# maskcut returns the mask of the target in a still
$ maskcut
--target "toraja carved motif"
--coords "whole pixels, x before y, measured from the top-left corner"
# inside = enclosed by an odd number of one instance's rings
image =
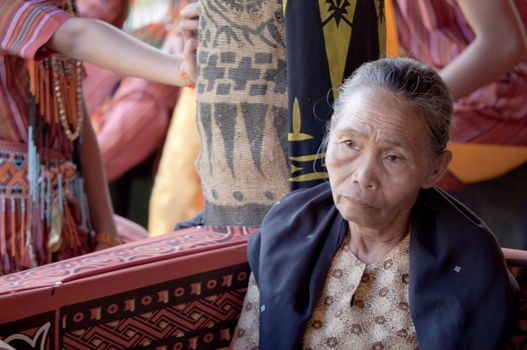
[[[62,308],[60,312],[61,331],[62,335],[59,344],[60,349],[74,349],[94,347],[101,349],[128,349],[147,346],[151,348],[166,346],[171,348],[203,349],[205,345],[212,348],[228,346],[232,332],[240,313],[248,277],[248,264],[242,264],[149,287]]]
[[[249,268],[243,257],[236,263],[226,262],[225,258],[235,253],[244,252],[247,237],[254,229],[230,227],[205,227],[179,231],[163,237],[130,244],[28,271],[1,277],[0,285],[0,339],[17,349],[157,349],[161,350],[182,349],[220,349],[228,346],[241,309],[249,275]],[[522,349],[527,346],[526,281],[527,257],[508,261],[513,272],[522,289],[521,304],[518,308],[518,314],[507,349]],[[13,314],[12,309],[19,307],[14,301],[20,296],[23,302],[37,303],[34,299],[46,294],[44,305],[54,297],[60,301],[59,305],[43,311],[28,312],[23,316],[7,320],[6,315]],[[74,295],[90,284],[99,284],[98,289],[108,289],[108,284],[119,284],[122,276],[130,273],[135,283],[133,288],[124,287],[113,293],[88,293],[87,299]],[[174,270],[184,270],[178,278],[161,278],[158,282],[136,286],[145,276],[161,269],[167,277]],[[194,273],[183,273],[204,262],[209,263],[202,271]],[[60,282],[63,286],[54,292],[53,286]],[[25,280],[36,278],[30,283]],[[85,280],[89,283],[79,283]]]
[[[255,228],[233,227],[219,227],[207,226],[198,228],[178,231],[171,234],[155,238],[135,242],[82,256],[24,271],[0,277],[0,296],[16,291],[52,285],[57,283],[103,272],[138,265],[152,259],[166,259],[177,256],[179,251],[188,254],[206,247],[223,244],[242,243],[246,241],[249,234],[254,232]]]
[[[56,340],[53,330],[55,322],[55,312],[49,312],[32,316],[25,319],[10,323],[1,325],[0,328],[0,339],[4,342],[16,349],[44,349],[46,350],[55,348]]]
[[[2,277],[1,282],[0,303],[4,315],[0,316],[0,340],[18,348],[55,349],[132,349],[137,348],[164,349],[215,349],[228,346],[242,306],[250,269],[244,259],[245,244],[248,236],[254,229],[231,227],[205,227],[185,230],[159,238],[131,244],[23,272]],[[44,295],[47,300],[58,299],[51,302],[47,312],[34,315],[30,313],[19,319],[6,321],[6,313],[13,315],[18,293],[23,303]],[[138,288],[121,287],[117,293],[93,295],[89,292],[87,299],[85,287],[97,283],[100,290],[112,290],[109,285],[119,284],[125,274],[137,281]],[[173,270],[179,270],[180,278],[161,278],[159,283],[139,284],[146,276],[158,272],[160,268],[168,277]],[[234,253],[243,255],[238,263],[233,264],[224,258]],[[196,265],[203,265],[206,269],[197,273],[187,273]]]
[[[17,348],[40,348],[44,344],[46,349],[53,349],[55,344],[60,349],[129,349],[147,347],[153,349],[214,349],[228,346],[235,326],[240,314],[249,274],[248,264],[240,264],[229,267],[160,284],[64,307],[58,310],[1,326],[0,339]],[[54,334],[52,325],[56,317],[59,321],[59,339],[53,339]]]

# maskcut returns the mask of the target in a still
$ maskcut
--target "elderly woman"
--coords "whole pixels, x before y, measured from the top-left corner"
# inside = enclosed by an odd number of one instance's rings
[[[235,349],[388,349],[497,349],[503,346],[517,297],[517,286],[507,270],[500,250],[493,235],[482,221],[461,204],[434,185],[444,173],[452,155],[445,149],[449,136],[449,126],[453,108],[450,93],[441,78],[430,68],[412,59],[382,59],[364,65],[343,85],[328,132],[326,162],[330,182],[291,193],[273,206],[264,220],[258,233],[251,237],[249,245],[249,261],[253,271],[242,313],[231,347]]]

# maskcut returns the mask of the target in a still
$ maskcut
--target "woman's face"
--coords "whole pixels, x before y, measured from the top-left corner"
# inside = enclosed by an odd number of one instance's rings
[[[360,89],[346,102],[330,135],[326,157],[326,163],[335,204],[343,218],[360,226],[379,230],[386,229],[402,220],[406,221],[420,189],[433,186],[438,177],[430,155],[430,151],[425,121],[416,111],[402,103],[383,89]]]

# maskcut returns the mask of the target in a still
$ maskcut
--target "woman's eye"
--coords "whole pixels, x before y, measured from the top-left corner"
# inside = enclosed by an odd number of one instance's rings
[[[355,145],[354,141],[352,140],[344,140],[343,143],[348,146],[350,146],[350,147]]]
[[[394,154],[391,154],[386,157],[386,158],[391,161],[394,162],[402,160],[402,157],[399,156]]]

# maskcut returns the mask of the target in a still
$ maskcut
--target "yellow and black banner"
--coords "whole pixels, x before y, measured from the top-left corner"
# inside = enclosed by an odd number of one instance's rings
[[[288,102],[290,123],[288,137],[291,189],[311,187],[327,179],[327,174],[324,163],[324,153],[320,146],[326,130],[326,123],[331,119],[333,102],[344,79],[350,76],[353,71],[363,63],[385,55],[386,47],[386,24],[384,6],[384,0],[283,0],[283,6],[285,10],[288,89]]]

